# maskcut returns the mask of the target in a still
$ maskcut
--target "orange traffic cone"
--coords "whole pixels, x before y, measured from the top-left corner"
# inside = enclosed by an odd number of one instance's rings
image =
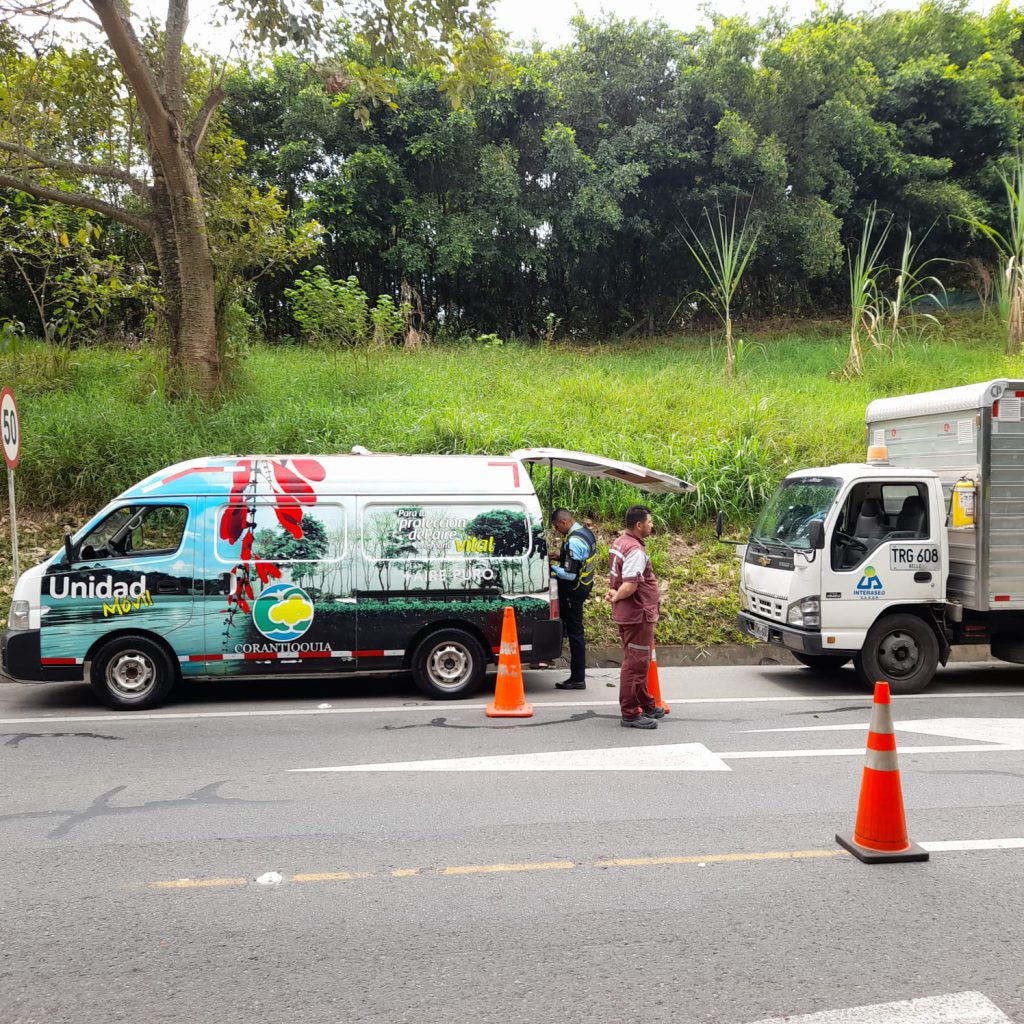
[[[647,688],[654,700],[656,705],[661,706],[665,708],[666,714],[670,713],[670,709],[667,704],[664,704],[661,696],[659,676],[656,657],[656,645],[652,645],[651,659],[649,665],[647,681]]]
[[[525,701],[525,696],[514,611],[512,607],[506,605],[504,613],[494,702],[486,707],[486,717],[533,717],[533,707]]]
[[[853,836],[836,834],[837,842],[864,862],[927,861],[930,853],[908,840],[898,765],[888,682],[876,682],[856,824]]]

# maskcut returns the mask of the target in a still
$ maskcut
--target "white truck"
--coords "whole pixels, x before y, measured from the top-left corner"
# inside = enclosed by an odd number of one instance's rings
[[[912,693],[927,687],[940,663],[946,665],[952,645],[988,645],[995,658],[1024,665],[1024,380],[1002,380],[874,401],[867,407],[868,458],[865,464],[844,464],[802,470],[788,475],[768,503],[745,544],[737,548],[742,564],[740,630],[752,638],[787,648],[803,664],[817,671],[834,671],[852,660],[865,683],[886,679],[894,693]]]

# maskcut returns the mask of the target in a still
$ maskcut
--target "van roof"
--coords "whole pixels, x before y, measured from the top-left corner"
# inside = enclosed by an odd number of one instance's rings
[[[488,456],[350,454],[346,455],[249,455],[200,458],[165,467],[121,493],[120,499],[205,495],[228,495],[234,486],[250,482],[254,471],[260,484],[257,493],[299,493],[311,487],[320,494],[489,495],[532,497],[535,492],[529,473],[523,464],[512,457]]]

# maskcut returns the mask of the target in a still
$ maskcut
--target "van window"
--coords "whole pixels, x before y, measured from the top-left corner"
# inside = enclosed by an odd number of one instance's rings
[[[485,558],[521,558],[533,549],[534,537],[523,505],[490,505],[410,503],[399,505],[369,505],[364,511],[362,522],[362,545],[364,556],[374,561],[437,560],[465,560]]]
[[[347,538],[347,524],[344,508],[338,504],[318,503],[314,506],[302,506],[301,517],[295,523],[291,505],[284,507],[264,501],[248,507],[246,512],[252,517],[251,558],[281,564],[307,562],[338,562],[345,557]],[[241,535],[233,542],[223,534],[219,527],[229,506],[218,508],[215,553],[220,561],[233,564],[240,560],[243,540]]]
[[[188,517],[188,508],[180,505],[128,505],[116,509],[90,531],[79,545],[79,559],[84,560],[119,558],[175,554],[181,546]]]
[[[389,592],[472,590],[520,590],[534,585],[531,574],[537,561],[530,556],[542,550],[543,532],[540,521],[531,522],[521,504],[426,503],[370,504],[362,511],[361,540],[364,578],[367,590]]]
[[[841,571],[856,568],[883,543],[894,540],[921,540],[930,538],[927,495],[923,483],[882,483],[872,482],[857,485],[851,490],[834,529],[831,550],[832,570]]]

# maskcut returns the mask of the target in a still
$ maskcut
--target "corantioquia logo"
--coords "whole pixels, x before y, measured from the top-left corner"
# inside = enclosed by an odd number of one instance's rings
[[[310,628],[314,613],[314,604],[304,590],[290,583],[279,583],[266,588],[254,603],[252,613],[254,624],[261,634],[274,642],[286,642],[298,639]]]

